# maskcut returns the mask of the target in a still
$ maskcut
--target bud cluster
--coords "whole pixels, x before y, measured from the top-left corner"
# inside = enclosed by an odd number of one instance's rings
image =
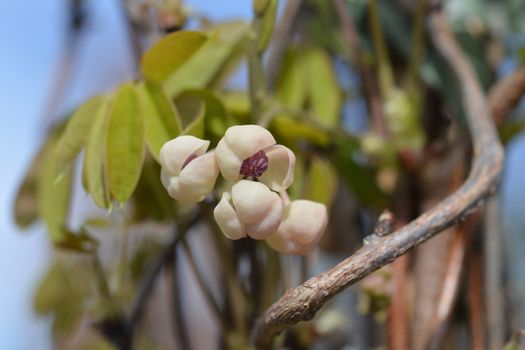
[[[281,253],[299,255],[308,253],[318,242],[325,229],[327,222],[327,208],[322,204],[307,200],[289,201],[286,192],[293,182],[295,161],[295,154],[285,146],[277,144],[272,134],[265,128],[255,125],[242,125],[229,128],[214,150],[207,152],[210,142],[188,135],[180,136],[164,144],[160,152],[161,174],[162,183],[171,197],[183,203],[195,203],[201,201],[213,191],[219,172],[227,180],[234,182],[230,190],[223,193],[221,199],[214,210],[215,220],[226,237],[233,240],[248,237],[259,240],[266,239],[270,246]]]

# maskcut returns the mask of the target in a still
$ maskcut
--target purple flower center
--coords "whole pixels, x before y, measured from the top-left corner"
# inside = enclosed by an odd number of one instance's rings
[[[193,153],[187,157],[183,164],[181,168],[181,171],[185,167],[193,160],[198,157],[196,154]]]
[[[263,150],[261,150],[244,160],[241,166],[240,170],[240,174],[246,178],[250,177],[255,178],[259,177],[267,170],[268,166],[268,158]]]

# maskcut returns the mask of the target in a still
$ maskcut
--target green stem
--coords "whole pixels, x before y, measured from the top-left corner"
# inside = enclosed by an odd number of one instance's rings
[[[264,97],[266,93],[265,88],[265,84],[264,71],[261,58],[258,52],[257,40],[254,34],[252,37],[248,39],[248,48],[247,52],[248,56],[249,82],[249,92],[252,116],[253,121],[256,122],[260,119],[262,112],[262,105]]]
[[[124,294],[126,290],[125,286],[128,260],[128,246],[129,230],[129,226],[125,218],[123,216],[122,229],[123,233],[122,241],[120,258],[118,274],[118,287],[119,293],[118,293],[120,297],[124,298]]]
[[[383,30],[381,24],[377,0],[370,0],[368,8],[369,12],[370,28],[373,40],[374,50],[377,56],[380,87],[383,98],[388,96],[394,91],[394,78],[393,71],[391,66]]]
[[[210,225],[212,238],[214,239],[216,248],[220,258],[223,263],[224,273],[227,285],[227,296],[229,304],[232,308],[233,322],[237,331],[248,341],[248,333],[246,328],[245,319],[246,312],[245,309],[245,297],[236,277],[233,267],[233,262],[231,258],[231,253],[220,230],[217,226],[212,211],[212,207],[206,204],[203,204],[203,213],[205,214],[207,221]]]
[[[427,0],[416,0],[416,7],[414,16],[414,25],[412,35],[412,46],[411,56],[408,74],[407,84],[409,91],[413,92],[418,91],[419,80],[418,77],[418,73],[424,54],[424,17],[427,5]]]
[[[94,272],[96,276],[98,288],[101,295],[108,300],[112,299],[110,291],[104,271],[97,252],[96,250],[91,256],[92,263]]]

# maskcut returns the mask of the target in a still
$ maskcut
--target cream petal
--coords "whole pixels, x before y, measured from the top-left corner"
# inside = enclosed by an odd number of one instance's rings
[[[161,168],[161,180],[162,184],[166,190],[168,190],[170,183],[170,178],[169,171],[165,168]]]
[[[222,197],[220,201],[214,210],[214,216],[216,221],[224,235],[228,238],[234,240],[240,239],[246,237],[245,228],[244,224],[240,221],[234,209],[231,204],[231,197],[228,192],[224,192]]]
[[[275,202],[274,198],[279,196],[270,190],[267,186],[259,182],[245,180],[241,180],[232,187],[232,201],[240,220],[247,224],[256,223],[263,220],[268,214]]]
[[[183,168],[178,177],[178,185],[177,200],[184,203],[195,203],[203,200],[208,194],[212,192],[219,172],[215,157],[213,150],[192,160]]]
[[[246,159],[260,150],[275,144],[276,142],[272,134],[266,129],[257,125],[240,125],[236,126],[233,126],[228,129],[225,134],[224,139],[234,153],[242,160]]]
[[[194,154],[198,156],[202,155],[207,149],[209,147],[210,141],[200,139],[196,137],[188,135],[183,135],[167,142],[161,148],[159,157],[161,166],[167,170],[170,176],[175,176],[179,174],[185,161],[190,155]]]
[[[225,179],[232,181],[238,181],[241,177],[240,170],[243,160],[235,154],[227,143],[224,138],[219,141],[215,151],[216,159],[222,175]]]
[[[270,236],[275,233],[281,221],[283,207],[281,199],[278,195],[274,193],[275,194],[271,208],[269,212],[262,220],[256,223],[246,225],[246,232],[251,238],[259,240],[268,238]]]
[[[267,240],[268,244],[274,249],[284,254],[297,255],[302,255],[307,253],[317,244],[325,230],[328,221],[326,206],[319,203],[307,200],[297,200],[292,202],[284,208],[282,221],[276,233]]]
[[[275,191],[285,191],[293,182],[294,178],[295,156],[293,152],[285,146],[279,145],[274,145],[264,150],[268,158],[268,168],[258,179]]]

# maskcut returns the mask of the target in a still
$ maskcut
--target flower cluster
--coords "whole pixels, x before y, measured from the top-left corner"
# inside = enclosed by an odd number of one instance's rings
[[[295,156],[291,150],[282,145],[278,145],[270,132],[264,128],[256,125],[231,126],[218,144],[215,150],[206,152],[210,142],[191,136],[180,136],[164,144],[160,152],[161,174],[162,183],[171,197],[183,203],[195,203],[201,201],[213,191],[219,171],[226,180],[233,182],[230,191],[224,192],[214,211],[215,220],[226,237],[233,240],[248,237],[259,240],[265,239],[272,248],[284,254],[305,254],[316,245],[324,231],[327,223],[327,208],[322,204],[307,200],[289,201],[286,191],[293,181]]]

